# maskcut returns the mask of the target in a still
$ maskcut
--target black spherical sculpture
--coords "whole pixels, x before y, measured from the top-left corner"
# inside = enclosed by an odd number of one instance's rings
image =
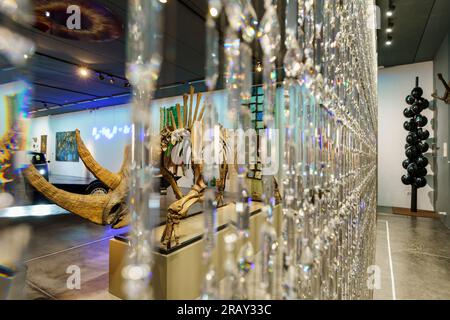
[[[404,169],[407,169],[410,164],[412,163],[410,159],[407,159],[403,161],[402,166]]]
[[[417,146],[418,149],[420,153],[426,153],[429,149],[429,144],[425,142],[420,142]]]
[[[412,96],[417,100],[418,100],[422,97],[423,93],[423,89],[419,87],[417,87],[412,90],[411,95]]]
[[[403,175],[401,179],[403,184],[407,185],[411,185],[414,181],[412,177],[408,175]]]
[[[412,105],[415,101],[415,99],[412,95],[408,95],[405,100],[407,104]]]
[[[412,118],[415,114],[412,109],[411,109],[407,107],[408,108],[405,108],[403,113],[405,117],[410,118]]]
[[[420,103],[422,110],[424,110],[428,108],[429,108],[429,101],[427,99],[423,98],[422,98],[418,101],[420,101]]]
[[[415,131],[417,129],[417,125],[415,121],[413,120],[415,119],[410,119],[409,121],[405,121],[404,124],[404,129],[408,131]]]
[[[406,142],[410,145],[416,145],[420,140],[418,134],[414,132],[410,132],[407,136],[406,138]]]
[[[423,127],[427,125],[428,124],[428,120],[425,116],[418,114],[420,115],[416,115],[414,118],[415,124],[416,122],[417,127]]]
[[[419,87],[419,79],[416,77],[416,85],[411,94],[406,97],[405,101],[410,107],[403,109],[403,114],[408,120],[404,122],[403,126],[408,132],[406,139],[405,152],[407,159],[402,162],[402,167],[407,170],[407,174],[401,177],[402,184],[411,185],[412,189],[411,206],[411,212],[417,212],[417,189],[427,186],[427,181],[425,177],[428,173],[426,168],[429,163],[428,159],[422,155],[429,150],[429,145],[425,142],[430,136],[429,130],[423,129],[428,123],[428,119],[420,113],[429,107],[429,101],[422,97],[424,93],[422,88]]]
[[[417,158],[416,163],[419,167],[426,168],[424,167],[428,166],[429,162],[427,158],[422,155],[421,155]],[[409,163],[409,160],[408,161]]]
[[[410,109],[413,114],[415,115],[419,115],[422,110],[423,110],[421,105],[417,103],[416,103],[412,105]]]
[[[424,130],[421,128],[417,130],[417,133],[421,140],[427,140],[430,136],[430,134],[428,130]]]
[[[415,177],[419,171],[419,168],[417,164],[415,163],[411,163],[407,168],[407,170],[408,174]]]
[[[426,186],[427,185],[427,181],[425,177],[418,177],[416,178],[415,179],[414,186],[417,188],[422,188]]]

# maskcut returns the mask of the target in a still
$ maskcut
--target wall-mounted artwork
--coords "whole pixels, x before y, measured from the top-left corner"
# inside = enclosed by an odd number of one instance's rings
[[[32,151],[37,152],[39,151],[39,145],[38,138],[36,137],[32,137],[31,140],[32,143],[31,148]]]
[[[79,162],[79,155],[77,150],[76,135],[74,130],[69,132],[56,132],[56,161]]]
[[[41,135],[41,139],[40,152],[44,154],[47,154],[47,135]]]

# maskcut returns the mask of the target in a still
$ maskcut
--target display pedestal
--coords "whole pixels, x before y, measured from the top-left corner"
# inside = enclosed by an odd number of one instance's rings
[[[440,218],[439,214],[436,213],[432,211],[420,210],[412,211],[408,208],[402,208],[394,207],[392,211],[394,215],[395,214],[408,216],[419,217],[431,218],[438,219]]]
[[[179,227],[180,245],[167,250],[160,245],[154,250],[153,293],[155,299],[179,300],[184,299],[195,299],[200,296],[205,272],[205,267],[202,256],[204,244],[202,237],[204,228],[203,212],[182,220]],[[123,291],[123,283],[121,272],[126,261],[129,247],[129,243],[126,237],[117,237],[110,240],[109,281],[109,293],[125,300],[125,295]],[[217,236],[217,244],[214,251],[213,260],[219,280],[223,278],[224,274],[223,268],[225,256],[225,246],[224,237],[229,230],[228,221],[236,221],[235,204],[230,204],[218,209]],[[259,251],[259,231],[266,218],[261,210],[262,204],[254,202],[251,207],[250,230],[251,239],[255,252]],[[274,216],[274,225],[279,235],[281,230],[281,208],[277,205]],[[158,244],[165,225],[155,228],[156,243]],[[240,248],[238,243],[236,251]]]

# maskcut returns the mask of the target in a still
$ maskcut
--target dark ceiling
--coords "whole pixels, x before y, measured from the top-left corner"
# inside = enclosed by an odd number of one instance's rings
[[[96,42],[69,40],[46,33],[30,27],[20,29],[21,33],[34,40],[36,44],[36,52],[30,64],[31,75],[34,87],[34,97],[32,109],[34,117],[127,103],[130,98],[130,89],[123,86],[126,82],[125,73],[126,48],[125,41],[126,31],[119,39],[107,42]],[[164,58],[158,83],[159,88],[156,93],[156,98],[177,95],[186,92],[190,83],[200,89],[204,87],[205,33],[205,19],[207,12],[207,0],[170,0],[165,5]],[[95,0],[95,3],[103,5],[126,24],[128,0]],[[80,78],[76,71],[81,64],[96,72],[87,79]],[[254,0],[255,9],[260,19],[263,12],[263,1]],[[221,14],[218,30],[221,36],[223,35],[224,15]],[[64,0],[33,0],[38,2],[55,1],[65,3]],[[98,71],[105,75],[105,80],[99,80]],[[108,75],[112,75],[116,81],[112,84]],[[2,75],[6,80],[6,71]]]
[[[62,113],[84,109],[124,103],[128,101],[130,89],[124,86],[126,82],[125,75],[126,48],[125,43],[126,31],[119,39],[107,42],[96,42],[69,40],[49,34],[33,28],[29,27],[19,30],[23,34],[34,40],[36,44],[36,52],[30,64],[30,68],[34,89],[34,102],[32,108],[35,112],[34,116]],[[161,75],[158,83],[160,87],[170,86],[204,78],[204,29],[207,4],[206,0],[171,0],[165,6],[166,14],[164,48],[164,61],[162,66]],[[126,24],[127,12],[127,0],[95,0],[110,10]],[[105,80],[98,79],[98,74],[94,73],[87,79],[80,78],[77,74],[77,67],[81,65],[104,74]],[[112,75],[115,80],[112,84],[108,75]],[[165,95],[161,90],[157,95]]]
[[[36,52],[30,64],[34,87],[33,116],[39,116],[62,113],[126,103],[130,98],[130,89],[124,86],[126,51],[124,35],[116,40],[105,42],[94,42],[69,40],[51,35],[30,27],[19,31],[36,41]],[[160,89],[156,92],[156,97],[177,95],[187,91],[189,83],[194,83],[200,90],[203,86],[205,51],[205,18],[207,11],[207,0],[169,0],[165,7],[166,13],[164,43],[164,60],[158,85]],[[450,0],[394,0],[396,10],[393,18],[395,26],[393,36],[393,46],[385,47],[387,19],[385,15],[389,0],[377,0],[381,12],[382,29],[378,31],[379,65],[384,67],[432,60],[444,37],[450,31]],[[127,16],[127,0],[96,0],[95,2],[103,5],[121,19],[125,24]],[[95,73],[87,79],[81,79],[76,72],[78,65],[83,65],[93,70],[99,71],[106,75],[104,80],[100,80]],[[263,13],[263,0],[253,0],[259,19]],[[224,14],[218,31],[223,35]],[[113,84],[109,82],[108,74],[114,76],[115,80]],[[285,10],[279,5],[279,13]],[[259,54],[255,49],[255,61]],[[7,72],[2,72],[4,80]],[[284,49],[280,48],[281,56]]]
[[[396,9],[392,18],[394,23],[393,42],[391,46],[386,46],[386,29],[388,22],[386,15],[389,0],[377,0],[377,4],[381,10],[381,17],[382,27],[378,32],[378,44],[379,66],[387,67],[433,60],[444,38],[450,32],[450,0],[393,0]]]

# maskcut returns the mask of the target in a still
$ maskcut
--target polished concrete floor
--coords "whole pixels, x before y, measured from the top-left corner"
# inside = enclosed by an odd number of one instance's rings
[[[381,275],[381,288],[374,291],[374,299],[395,299],[399,300],[422,299],[450,299],[450,232],[439,219],[408,217],[386,213],[379,213],[377,224],[376,264],[380,267]]]
[[[25,299],[118,299],[108,292],[108,263],[109,249],[108,242],[111,237],[126,230],[113,230],[108,227],[95,225],[56,207],[51,207],[52,215],[27,217],[0,217],[0,230],[9,225],[24,223],[31,225],[33,229],[33,237],[25,257],[25,263],[28,268]],[[376,263],[381,270],[381,287],[374,292],[374,299],[450,299],[450,232],[440,221],[427,218],[412,218],[383,213],[378,214]],[[81,273],[81,289],[68,289],[67,282],[70,275],[66,272],[70,266],[79,266]]]

